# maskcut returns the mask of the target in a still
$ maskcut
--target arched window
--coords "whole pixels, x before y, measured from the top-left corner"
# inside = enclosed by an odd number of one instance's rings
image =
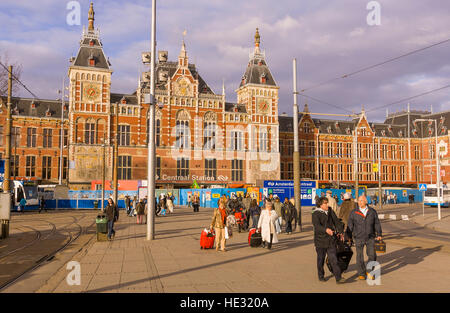
[[[155,116],[156,120],[155,139],[155,143],[156,147],[159,147],[161,144],[161,126],[162,114],[160,110],[156,110]]]
[[[267,132],[266,130],[260,130],[259,135],[259,152],[266,152],[268,151],[267,148],[268,139]]]
[[[94,120],[90,119],[91,120],[87,120],[85,124],[84,136],[85,140],[85,144],[96,144],[96,124]]]
[[[217,116],[215,113],[210,111],[210,112],[205,113],[204,117],[204,121],[203,138],[204,138],[203,145],[203,149],[208,150],[215,150],[216,146],[216,138]]]
[[[185,110],[179,110],[176,116],[176,140],[175,147],[185,149],[190,148],[190,134],[189,123],[190,117],[189,113]]]

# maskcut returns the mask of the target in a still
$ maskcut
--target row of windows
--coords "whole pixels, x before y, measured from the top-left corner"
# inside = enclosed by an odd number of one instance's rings
[[[132,156],[118,156],[118,179],[123,180],[128,180],[132,179]],[[204,173],[206,177],[210,177],[214,180],[218,179],[217,178],[217,159],[205,159]],[[185,158],[177,158],[177,176],[188,177],[190,174],[190,160]],[[232,160],[232,181],[243,181],[243,160]],[[161,158],[157,156],[156,161],[156,175],[161,178]]]
[[[336,143],[319,141],[318,157],[322,157],[343,158],[351,159],[354,152],[352,143],[346,143],[338,142]],[[385,160],[406,160],[406,154],[405,145],[383,144],[381,146],[381,158]],[[358,159],[373,159],[377,160],[379,152],[378,144],[374,144],[358,143]],[[304,156],[317,157],[315,141],[307,141],[299,140],[299,152],[300,156]],[[279,145],[280,153],[289,155],[293,155],[294,145],[294,140],[283,140],[279,139]],[[414,145],[414,159],[419,160],[420,158],[420,154],[419,145]],[[429,145],[429,158],[435,158],[435,145]]]
[[[319,164],[319,180],[328,180],[332,181],[337,180],[353,180],[353,164]],[[382,181],[399,181],[401,182],[406,181],[406,166],[383,165],[381,170],[382,176]],[[378,177],[379,173],[372,173],[372,162],[368,162],[366,163],[358,163],[358,180],[363,181],[378,181]],[[416,166],[416,172],[418,169]]]
[[[10,160],[11,168],[11,177],[17,177],[21,176],[32,177],[36,177],[36,164],[37,156],[26,156],[25,168],[25,172],[20,171],[20,155],[12,155]],[[43,156],[41,164],[41,175],[42,179],[47,180],[54,178],[52,174],[53,169],[58,168],[58,173],[57,177],[59,178],[60,157]],[[67,157],[63,157],[63,179],[67,179],[68,161]]]
[[[54,133],[58,134],[59,132],[58,139],[59,140],[58,147],[59,147],[61,143],[61,129],[55,131],[51,128],[44,128],[42,135],[42,147],[47,148],[53,148],[53,135]],[[26,147],[37,147],[37,128],[28,127],[26,128],[27,134],[26,133],[27,142]],[[21,127],[11,127],[11,147],[16,147],[20,145],[21,131]],[[3,132],[3,126],[0,126],[0,145],[4,145]],[[67,128],[64,132],[64,145],[67,146],[68,144],[68,132]]]

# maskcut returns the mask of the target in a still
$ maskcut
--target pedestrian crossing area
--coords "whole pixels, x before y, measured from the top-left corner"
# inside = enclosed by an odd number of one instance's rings
[[[398,220],[409,221],[409,216],[407,215],[388,214],[378,214],[379,219],[382,220],[389,220],[396,221]]]

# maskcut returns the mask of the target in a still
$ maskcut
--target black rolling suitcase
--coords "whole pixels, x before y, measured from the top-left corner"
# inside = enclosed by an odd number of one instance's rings
[[[337,255],[337,259],[338,265],[341,270],[341,273],[345,272],[347,269],[352,257],[353,253],[351,247],[347,242],[343,242],[339,240],[337,240],[336,247]],[[329,262],[328,257],[327,255],[326,262],[327,266],[331,273],[333,273],[331,264]]]
[[[261,233],[255,232],[250,237],[250,246],[253,247],[258,247],[262,245],[262,238]]]

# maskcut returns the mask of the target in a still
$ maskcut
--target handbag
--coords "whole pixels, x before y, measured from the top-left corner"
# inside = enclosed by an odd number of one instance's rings
[[[382,240],[375,240],[375,252],[380,253],[385,253],[386,251],[386,243]]]
[[[225,239],[229,239],[228,227],[226,225],[224,229],[225,235]]]

